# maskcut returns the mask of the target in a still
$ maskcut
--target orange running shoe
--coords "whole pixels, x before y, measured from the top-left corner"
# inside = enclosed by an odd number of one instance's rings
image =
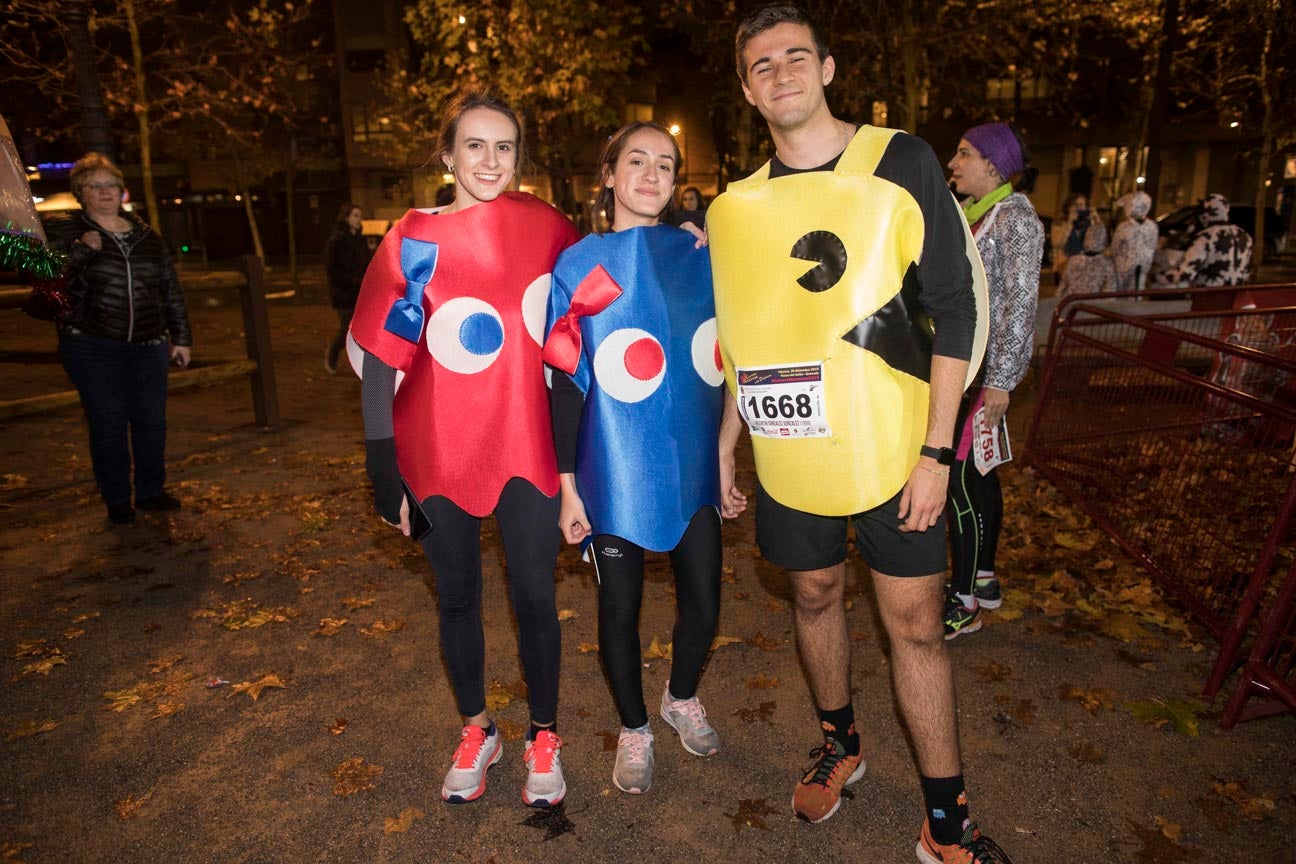
[[[862,777],[866,768],[862,755],[849,756],[844,744],[832,737],[826,737],[823,745],[810,751],[810,758],[816,760],[795,787],[792,802],[793,811],[798,818],[811,823],[823,822],[835,814],[840,807],[842,790]]]
[[[959,843],[948,845],[938,844],[931,835],[929,823],[925,818],[920,834],[919,840],[916,848],[917,858],[923,864],[1011,864],[1011,860],[998,844],[981,833],[975,823],[969,823]]]

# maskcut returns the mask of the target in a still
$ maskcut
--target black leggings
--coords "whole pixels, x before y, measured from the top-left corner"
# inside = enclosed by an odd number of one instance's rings
[[[648,722],[642,690],[642,663],[638,628],[644,569],[644,549],[614,535],[596,535],[592,544],[599,585],[599,650],[622,724],[628,728],[639,728]],[[678,545],[669,553],[676,587],[677,619],[674,627],[670,689],[674,698],[685,699],[695,696],[702,669],[716,632],[719,608],[722,550],[719,514],[710,505],[696,512]]]
[[[977,570],[994,572],[996,550],[1003,514],[1003,499],[997,468],[982,476],[971,453],[966,460],[955,462],[951,468],[948,522],[950,531],[952,568],[951,583],[957,593],[970,596],[973,592]]]
[[[494,510],[505,552],[511,603],[517,620],[519,649],[529,694],[531,719],[542,726],[556,721],[560,655],[560,629],[556,611],[554,571],[560,540],[557,528],[559,499],[547,497],[526,481],[516,477],[507,483]],[[422,538],[423,548],[436,574],[441,644],[460,715],[471,717],[485,711],[485,648],[481,613],[482,579],[479,518],[470,515],[444,497],[432,496],[421,505],[433,529]]]

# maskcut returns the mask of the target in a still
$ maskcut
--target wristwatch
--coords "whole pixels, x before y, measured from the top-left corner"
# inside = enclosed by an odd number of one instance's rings
[[[940,465],[952,466],[956,459],[956,451],[947,447],[938,448],[930,446],[924,444],[920,449],[920,455],[935,459]]]

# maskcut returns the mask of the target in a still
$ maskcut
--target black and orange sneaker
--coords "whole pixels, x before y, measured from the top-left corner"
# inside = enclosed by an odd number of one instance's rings
[[[832,737],[826,737],[822,746],[811,750],[809,756],[815,761],[795,787],[792,803],[793,811],[798,818],[811,823],[823,822],[835,814],[840,807],[842,789],[861,778],[866,768],[862,755],[849,756],[844,744]]]
[[[917,859],[924,864],[1011,864],[1011,860],[998,844],[980,832],[975,823],[969,823],[959,843],[948,845],[938,844],[931,835],[929,822],[924,820],[916,849]]]

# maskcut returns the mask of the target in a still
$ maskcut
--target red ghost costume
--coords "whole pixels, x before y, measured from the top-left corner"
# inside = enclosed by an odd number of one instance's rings
[[[359,346],[404,374],[392,408],[398,466],[402,476],[419,502],[436,495],[445,497],[478,518],[492,513],[505,484],[514,476],[527,480],[548,497],[557,493],[558,481],[541,353],[553,265],[559,253],[579,238],[572,224],[554,208],[529,194],[511,192],[453,213],[409,210],[382,241],[365,275],[350,331]]]

